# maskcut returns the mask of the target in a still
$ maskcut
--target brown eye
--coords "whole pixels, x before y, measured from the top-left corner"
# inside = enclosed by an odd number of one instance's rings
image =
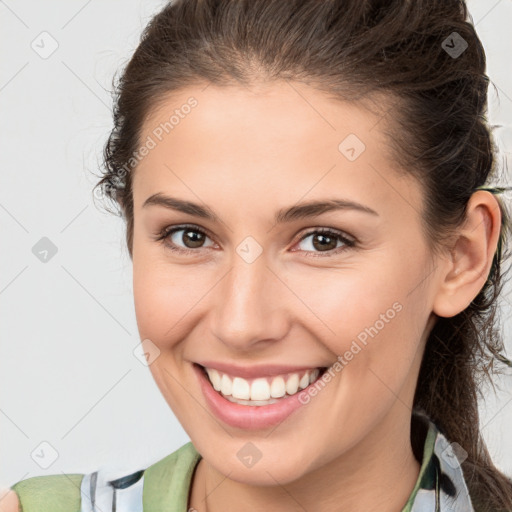
[[[329,253],[324,256],[328,256],[339,253],[341,248],[341,251],[347,250],[355,245],[356,242],[346,237],[340,232],[325,228],[324,228],[311,231],[302,237],[299,243],[301,243],[311,237],[311,241],[303,245],[307,246],[301,250],[310,253]],[[338,246],[338,242],[342,242],[342,247]],[[309,254],[308,255],[316,256],[319,254]]]
[[[186,230],[180,230],[176,232],[182,231],[181,240],[187,247],[192,248],[196,248],[201,247],[204,242],[205,236],[204,234],[193,230],[188,229]]]
[[[206,239],[209,239],[206,233],[200,229],[194,226],[179,226],[171,229],[166,227],[157,239],[164,242],[165,246],[176,252],[186,253],[199,252],[196,250],[208,247],[204,245]]]
[[[312,240],[312,246],[321,251],[326,250],[331,250],[336,248],[338,240],[334,237],[321,233],[314,235]]]

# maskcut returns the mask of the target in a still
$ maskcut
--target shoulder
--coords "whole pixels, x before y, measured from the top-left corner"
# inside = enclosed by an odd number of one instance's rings
[[[80,486],[84,474],[57,474],[53,475],[35,476],[18,482],[10,487],[16,493],[18,502],[24,512],[29,512],[32,510],[41,510],[41,505],[43,505],[49,510],[56,512],[71,512],[80,510]]]
[[[21,510],[18,497],[16,493],[11,489],[0,489],[0,512],[20,512]]]
[[[131,472],[125,471],[114,464],[101,466],[97,471],[84,474],[62,474],[38,476],[19,481],[11,487],[17,497],[10,498],[13,504],[4,511],[0,506],[0,512],[18,512],[17,499],[23,512],[79,512],[83,510],[98,511],[111,510],[113,502],[130,503],[130,510],[143,510],[143,505],[155,510],[159,509],[157,505],[165,506],[186,503],[188,493],[194,470],[201,457],[190,441],[172,453],[157,461],[146,468]]]

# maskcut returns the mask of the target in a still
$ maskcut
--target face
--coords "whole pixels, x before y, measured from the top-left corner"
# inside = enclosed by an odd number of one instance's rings
[[[150,370],[161,392],[203,458],[221,473],[240,482],[270,484],[290,482],[341,457],[354,457],[358,447],[376,447],[393,438],[393,432],[408,432],[415,384],[431,319],[434,293],[432,262],[420,225],[422,190],[411,178],[398,177],[381,129],[386,120],[357,104],[337,102],[304,85],[276,83],[252,90],[236,87],[191,87],[168,98],[147,117],[139,140],[148,148],[138,164],[133,179],[134,219],[133,254],[134,301],[140,336],[150,354]],[[257,399],[257,389],[271,389],[278,396],[291,380],[289,393],[270,405],[236,405],[222,396],[238,376],[235,387],[241,397],[248,388]],[[216,391],[196,364],[219,369],[221,391]],[[199,205],[182,212],[175,202],[145,201],[156,194]],[[328,367],[328,371],[310,385],[302,370]],[[336,201],[338,208],[302,208],[305,204]],[[300,378],[298,394],[293,384],[292,372]],[[247,455],[260,460],[248,465]]]

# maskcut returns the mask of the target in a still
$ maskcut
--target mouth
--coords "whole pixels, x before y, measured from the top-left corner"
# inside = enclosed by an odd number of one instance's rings
[[[259,407],[274,404],[293,396],[312,385],[323,376],[329,367],[318,367],[266,377],[245,378],[228,374],[213,368],[208,368],[197,363],[193,365],[200,370],[213,389],[227,401],[241,405]]]

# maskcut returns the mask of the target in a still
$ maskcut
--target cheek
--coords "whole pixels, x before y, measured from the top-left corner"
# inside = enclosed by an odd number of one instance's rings
[[[183,346],[180,341],[186,338],[194,326],[190,322],[189,313],[197,299],[196,294],[191,292],[195,287],[184,286],[187,282],[186,269],[172,268],[168,263],[163,264],[150,259],[143,259],[141,250],[133,259],[133,289],[136,318],[140,340],[149,340],[157,346],[160,352],[153,362],[148,366],[153,378],[165,399],[180,421],[187,422],[181,415],[190,405],[190,397],[183,390],[178,379],[172,377],[181,373],[180,364]],[[196,300],[192,300],[193,295]]]
[[[419,258],[405,266],[399,252],[372,254],[372,260],[379,263],[365,265],[364,271],[353,268],[316,273],[301,283],[299,292],[308,306],[305,318],[308,325],[314,326],[315,334],[333,353],[343,358],[343,371],[347,378],[358,380],[368,379],[371,372],[382,374],[395,389],[409,372],[416,356],[429,311],[424,288],[418,285],[424,276],[424,262]]]
[[[198,270],[186,265],[171,264],[163,258],[143,258],[141,253],[133,259],[133,283],[134,303],[137,322],[141,339],[146,338],[150,339],[161,348],[168,348],[174,345],[177,341],[185,338],[194,328],[198,321],[208,293],[215,284],[211,272]]]
[[[187,290],[176,277],[172,277],[170,272],[163,272],[153,265],[134,265],[134,277],[133,284],[135,309],[140,335],[154,339],[156,343],[160,343],[164,335],[179,318],[182,314],[183,305],[186,300]]]

